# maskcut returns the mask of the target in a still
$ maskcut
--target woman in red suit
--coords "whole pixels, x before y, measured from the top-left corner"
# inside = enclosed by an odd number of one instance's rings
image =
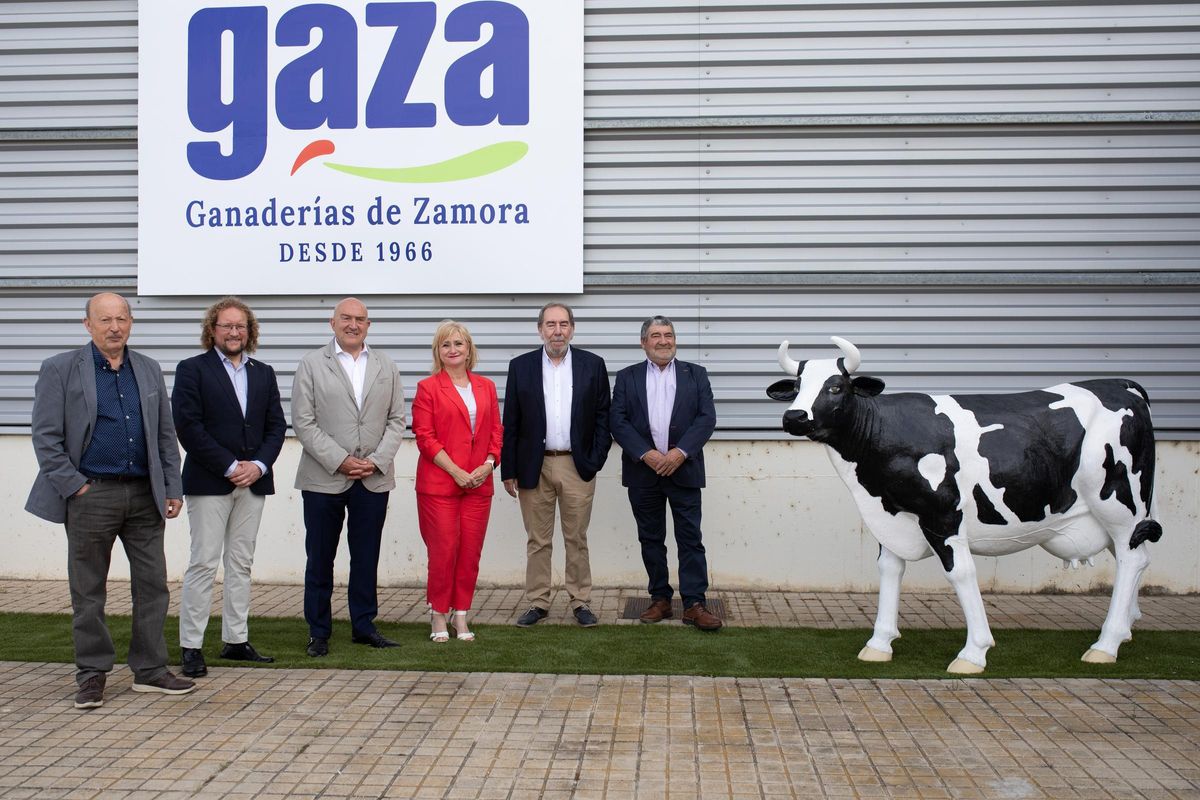
[[[449,641],[448,616],[452,611],[456,638],[467,642],[474,639],[466,620],[476,586],[480,558],[494,490],[492,477],[502,447],[502,428],[495,383],[472,372],[478,354],[466,326],[449,319],[438,327],[432,342],[433,361],[431,376],[419,382],[412,406],[412,428],[420,453],[416,474],[417,505],[420,530],[428,552],[427,601],[431,609],[431,640],[439,643]]]

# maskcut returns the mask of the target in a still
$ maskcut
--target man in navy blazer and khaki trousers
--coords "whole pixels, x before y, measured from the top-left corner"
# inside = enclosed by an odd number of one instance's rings
[[[248,639],[251,568],[266,496],[274,493],[273,465],[280,452],[286,429],[275,373],[269,365],[249,357],[257,348],[259,325],[251,309],[237,298],[227,297],[209,307],[202,322],[201,343],[207,351],[178,364],[171,401],[177,434],[186,454],[182,475],[191,530],[190,562],[184,576],[180,606],[180,635],[182,673],[190,678],[208,674],[201,647],[211,611],[213,579],[224,554],[224,573],[221,658],[254,662],[274,661],[255,650]]]
[[[592,585],[587,537],[597,474],[606,461],[611,444],[609,429],[610,392],[605,361],[595,354],[569,346],[575,330],[574,312],[563,303],[548,303],[539,312],[538,330],[545,346],[510,360],[506,386],[503,423],[505,437],[500,472],[506,491],[519,500],[527,537],[526,599],[528,608],[516,623],[525,628],[547,617],[551,599],[551,557],[556,503],[560,514],[565,554],[564,581],[573,615],[579,624],[588,628],[599,623],[589,606]]]
[[[684,607],[683,622],[709,632],[722,628],[722,621],[707,610],[705,594],[708,586],[707,562],[701,534],[701,490],[705,485],[703,447],[715,429],[716,414],[712,390],[705,368],[676,359],[676,341],[673,323],[665,316],[654,316],[641,325],[641,345],[648,359],[620,370],[615,381],[610,414],[612,434],[622,448],[622,481],[627,489],[638,532],[652,602],[639,621],[652,624],[673,616],[666,549],[666,504],[670,503],[679,555],[679,583]]]

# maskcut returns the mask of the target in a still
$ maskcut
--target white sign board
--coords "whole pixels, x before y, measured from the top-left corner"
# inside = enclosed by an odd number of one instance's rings
[[[249,6],[244,0],[167,0],[139,3],[139,295],[199,294],[576,293],[582,292],[582,3],[575,0],[464,0],[316,3],[275,0]]]

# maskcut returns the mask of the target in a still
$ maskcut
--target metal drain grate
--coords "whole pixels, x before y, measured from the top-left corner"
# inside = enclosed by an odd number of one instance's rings
[[[621,619],[629,619],[636,620],[649,606],[652,600],[648,597],[627,597],[625,601]],[[728,618],[725,604],[722,600],[710,597],[706,599],[705,606],[709,612],[723,620]],[[672,601],[672,610],[674,614],[674,619],[678,620],[683,614],[682,600],[675,597]]]

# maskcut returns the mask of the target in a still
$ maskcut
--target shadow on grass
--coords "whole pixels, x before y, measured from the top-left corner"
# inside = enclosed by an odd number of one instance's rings
[[[855,657],[870,635],[868,630],[821,630],[805,628],[728,628],[708,635],[679,624],[602,626],[589,629],[554,624],[522,630],[513,626],[476,625],[477,642],[430,643],[427,625],[380,623],[380,632],[402,643],[400,648],[377,650],[350,642],[349,623],[336,621],[329,656],[313,660],[305,655],[306,625],[299,619],[257,618],[250,624],[255,648],[276,658],[271,667],[584,674],[652,674],[760,677],[875,678],[948,678],[945,669],[966,641],[964,630],[911,630],[894,643],[894,660],[887,663],[860,663]],[[1122,647],[1117,664],[1089,665],[1078,660],[1098,636],[1096,631],[1005,630],[993,631],[997,645],[989,653],[987,678],[1031,677],[1128,678],[1200,680],[1200,637],[1193,631],[1142,631]],[[68,615],[0,614],[0,660],[72,663],[71,621]],[[218,659],[220,619],[213,618],[204,652],[210,666],[250,666]],[[109,617],[119,662],[127,651],[130,634],[129,617]],[[178,620],[172,616],[165,629],[172,664],[178,664]]]

